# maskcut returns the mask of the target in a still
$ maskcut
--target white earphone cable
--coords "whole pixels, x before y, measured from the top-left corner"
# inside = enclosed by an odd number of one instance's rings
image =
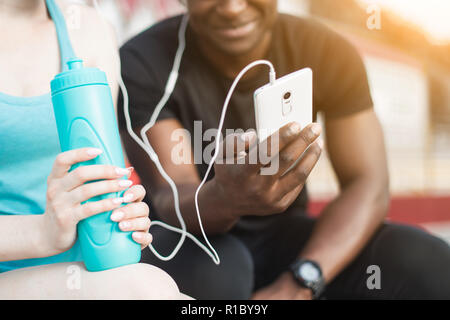
[[[204,176],[195,193],[195,205],[197,217],[202,235],[210,250],[195,237],[186,230],[186,226],[180,211],[179,204],[179,196],[176,184],[165,171],[160,162],[156,153],[153,149],[149,141],[146,133],[155,124],[160,112],[166,104],[173,92],[178,78],[178,74],[185,46],[185,34],[189,17],[185,14],[182,19],[178,33],[178,40],[179,42],[172,69],[165,87],[164,93],[161,99],[156,106],[149,122],[140,130],[141,140],[134,132],[132,126],[129,111],[129,99],[127,90],[119,71],[118,79],[119,85],[123,95],[124,113],[128,133],[148,155],[155,164],[160,173],[170,186],[174,196],[174,206],[177,217],[180,223],[181,229],[176,227],[171,226],[161,221],[152,221],[152,225],[158,225],[167,229],[181,234],[180,239],[173,251],[167,256],[160,255],[150,243],[149,248],[160,260],[167,261],[173,258],[178,252],[187,236],[211,257],[215,264],[220,264],[220,258],[206,236],[201,220],[198,199],[199,193],[206,181],[219,152],[220,141],[219,136],[222,131],[226,113],[231,97],[238,83],[246,72],[257,65],[263,64],[268,65],[270,69],[269,78],[270,83],[273,84],[276,78],[273,65],[269,61],[263,60],[258,60],[253,62],[248,65],[238,74],[230,88],[223,106],[215,141],[215,151]],[[97,0],[94,0],[94,6],[102,17]]]

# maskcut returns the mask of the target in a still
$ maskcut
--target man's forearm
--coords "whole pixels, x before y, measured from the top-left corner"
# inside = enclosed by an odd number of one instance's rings
[[[42,227],[42,215],[31,215],[0,215],[0,261],[6,261],[17,260],[50,256],[53,253],[49,250],[49,246],[45,243],[43,235],[44,231]]]
[[[237,222],[238,217],[231,212],[232,205],[223,201],[214,185],[214,180],[210,180],[201,188],[198,198],[199,211],[203,227],[206,233],[211,234],[218,234],[227,232]],[[180,210],[188,231],[194,234],[201,234],[194,200],[195,194],[198,184],[185,184],[177,186],[179,195]],[[153,203],[160,217],[165,221],[172,225],[180,227],[174,205],[174,200],[172,191],[169,186],[158,188],[157,194],[152,194]]]
[[[383,221],[386,214],[389,202],[388,186],[382,186],[376,187],[367,179],[356,180],[345,187],[337,198],[326,207],[319,218],[314,229],[311,237],[300,256],[306,259],[310,259],[318,262],[321,266],[326,281],[329,282],[347,266],[356,256],[366,244],[373,234]]]

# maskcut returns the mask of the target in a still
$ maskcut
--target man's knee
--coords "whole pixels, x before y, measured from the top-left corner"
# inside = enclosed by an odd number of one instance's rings
[[[190,240],[186,240],[179,252],[171,261],[161,261],[148,251],[144,253],[141,262],[154,264],[169,273],[175,280],[181,292],[185,293],[197,299],[248,299],[251,294],[253,286],[253,262],[250,253],[243,243],[234,237],[229,235],[222,235],[208,238],[212,245],[217,252],[220,258],[220,264],[216,265],[208,255],[193,242]],[[154,238],[158,242],[155,246],[158,251],[162,251],[161,254],[167,254],[171,252],[167,248],[173,249],[180,235],[165,231],[158,230]],[[158,244],[164,244],[163,247]]]
[[[215,292],[210,292],[210,296],[205,296],[204,299],[234,299],[241,300],[250,298],[252,293],[254,283],[254,269],[252,256],[246,246],[239,240],[232,236],[223,236],[215,241],[216,245],[215,247],[219,255],[221,261],[220,265],[212,267],[215,269],[210,270],[208,277],[208,282],[212,287]]]
[[[450,299],[450,278],[448,271],[450,268],[450,248],[448,244],[441,239],[419,229],[413,227],[397,225],[387,225],[383,231],[382,239],[384,250],[390,252],[388,256],[396,271],[396,277],[404,279],[402,288],[398,293],[405,298],[436,299]],[[383,267],[381,271],[383,275]]]

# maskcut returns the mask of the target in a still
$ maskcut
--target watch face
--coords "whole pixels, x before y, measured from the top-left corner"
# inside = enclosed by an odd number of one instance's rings
[[[306,262],[302,264],[299,269],[299,273],[302,278],[307,281],[315,281],[319,279],[320,278],[320,274],[318,269],[312,264],[308,262]]]

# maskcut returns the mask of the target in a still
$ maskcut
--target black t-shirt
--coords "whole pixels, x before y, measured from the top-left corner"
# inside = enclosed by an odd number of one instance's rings
[[[342,117],[373,107],[364,66],[356,50],[345,39],[313,19],[303,18],[280,14],[273,31],[272,42],[265,58],[273,63],[278,78],[307,66],[313,70],[313,97],[314,117],[321,111],[326,118]],[[140,128],[148,122],[157,104],[162,97],[168,76],[171,70],[178,45],[177,34],[182,17],[178,16],[161,22],[149,28],[127,42],[120,50],[123,78],[128,91],[130,112],[133,128]],[[193,32],[188,28],[186,38],[186,47],[181,64],[178,81],[172,95],[157,119],[177,118],[194,138],[194,121],[202,121],[202,131],[218,127],[221,112],[226,95],[234,79],[229,79],[222,75],[202,57]],[[223,129],[244,129],[255,128],[253,97],[254,90],[268,82],[268,70],[266,66],[256,66],[260,69],[251,77],[240,82],[230,102]],[[305,187],[292,206],[305,210],[307,203],[307,192]],[[122,107],[122,98],[119,102],[119,124],[124,129],[125,123]],[[208,163],[197,164],[198,173],[203,177]],[[211,142],[204,142],[204,147]],[[209,179],[213,176],[211,171]]]

